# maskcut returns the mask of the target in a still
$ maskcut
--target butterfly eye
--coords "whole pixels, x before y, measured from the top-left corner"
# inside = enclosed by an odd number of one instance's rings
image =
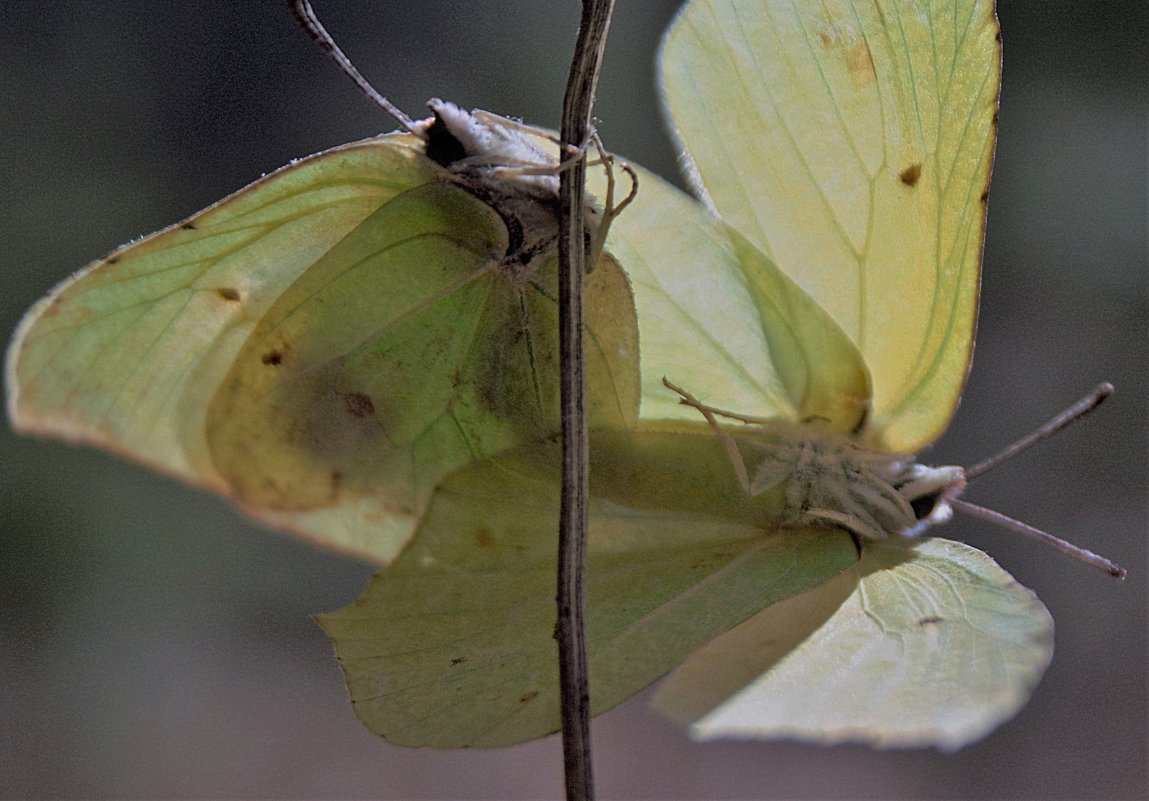
[[[466,158],[468,154],[464,145],[444,121],[439,110],[435,110],[433,121],[425,129],[425,152],[428,158],[440,166],[447,167]]]

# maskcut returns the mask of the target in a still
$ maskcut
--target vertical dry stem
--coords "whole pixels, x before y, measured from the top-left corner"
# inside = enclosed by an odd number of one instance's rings
[[[590,733],[590,713],[584,618],[584,583],[587,519],[588,445],[584,405],[584,373],[582,331],[582,282],[585,271],[583,202],[586,159],[580,157],[574,166],[560,174],[559,299],[563,481],[560,513],[556,633],[559,653],[566,799],[570,801],[590,801],[594,796]],[[584,0],[581,24],[563,103],[561,139],[579,148],[588,140],[594,96],[614,0]]]

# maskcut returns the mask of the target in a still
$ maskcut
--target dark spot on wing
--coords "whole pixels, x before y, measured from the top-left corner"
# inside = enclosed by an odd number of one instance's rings
[[[453,666],[463,663],[468,659],[465,655],[460,657],[451,658],[450,663]]]
[[[936,624],[943,622],[943,618],[935,616],[922,617],[918,622],[918,625],[921,626]]]
[[[987,203],[988,199],[988,190],[984,192],[983,192],[980,198],[981,203],[983,204]]]
[[[532,691],[527,692],[520,696],[519,703],[525,703],[535,699],[539,695],[538,691]]]
[[[240,294],[238,290],[232,287],[219,287],[216,291],[221,298],[228,301],[237,302],[240,300]]]
[[[835,14],[827,13],[819,20],[817,34],[822,46],[828,50],[838,50],[843,57],[848,74],[855,86],[865,86],[877,79],[871,52],[865,39],[858,34],[848,22],[836,18]]]
[[[195,224],[191,222],[185,222],[180,225],[181,230],[196,230]]]
[[[60,313],[60,309],[63,299],[62,297],[58,296],[53,299],[53,300],[49,306],[44,312],[42,316],[46,318],[58,315]]]
[[[483,528],[478,531],[475,536],[476,545],[481,548],[490,548],[494,546],[495,542],[495,538],[492,532],[488,528]]]
[[[346,410],[353,416],[360,418],[372,417],[375,413],[374,405],[371,399],[368,395],[361,393],[350,393],[342,396]]]
[[[855,85],[862,86],[876,80],[876,74],[869,46],[864,40],[856,44],[846,52],[846,63],[847,69]]]
[[[899,173],[899,177],[902,183],[910,187],[915,187],[921,175],[921,163],[914,163],[904,169]]]
[[[120,259],[119,255],[115,255],[107,257],[105,264],[109,265],[113,265],[118,263]]]
[[[278,350],[272,350],[261,356],[261,361],[264,365],[275,366],[282,364],[283,358],[283,354]]]

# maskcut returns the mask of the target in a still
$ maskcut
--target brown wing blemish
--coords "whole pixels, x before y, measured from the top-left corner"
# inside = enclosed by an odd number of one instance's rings
[[[277,366],[283,363],[283,356],[282,352],[276,349],[274,349],[262,355],[261,360],[262,364],[269,366]]]
[[[241,300],[241,296],[238,290],[233,287],[220,287],[216,289],[217,295],[225,301],[234,302],[238,302]]]
[[[60,313],[63,300],[62,296],[56,296],[45,310],[42,315],[43,318],[48,318],[56,316]]]
[[[902,170],[899,174],[899,178],[903,184],[909,187],[915,187],[921,176],[921,163],[914,163]]]
[[[539,693],[540,692],[532,690],[522,694],[519,699],[520,703],[525,703],[533,700],[538,697]]]
[[[363,393],[353,392],[342,395],[345,407],[348,412],[355,417],[362,418],[373,417],[375,414],[375,409],[372,401],[370,397]]]
[[[869,45],[850,20],[845,19],[834,13],[827,11],[819,21],[817,35],[823,47],[829,50],[837,50],[841,52],[848,75],[855,87],[864,87],[876,81],[876,71]]]
[[[180,229],[191,231],[198,230],[195,224],[189,221],[190,222],[185,222],[180,225]]]
[[[495,537],[491,531],[486,528],[482,528],[476,533],[475,538],[476,545],[480,548],[485,549],[492,548],[495,544]]]
[[[938,624],[943,622],[943,618],[935,616],[922,617],[918,622],[918,626],[924,626]]]
[[[864,40],[856,44],[847,51],[846,58],[847,69],[856,86],[866,85],[876,80],[876,74],[869,46]]]

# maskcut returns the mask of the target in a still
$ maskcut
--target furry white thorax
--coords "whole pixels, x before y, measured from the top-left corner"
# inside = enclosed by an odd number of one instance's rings
[[[953,515],[948,500],[958,495],[964,487],[964,470],[960,467],[929,467],[916,463],[912,456],[865,449],[847,436],[817,429],[814,425],[779,424],[754,427],[763,436],[739,441],[764,458],[753,469],[748,490],[754,496],[780,486],[784,500],[783,517],[796,524],[827,523],[842,526],[865,540],[882,539],[890,535],[917,536],[936,524],[948,521]],[[929,508],[916,510],[912,503],[926,499]]]
[[[469,112],[450,102],[432,98],[427,104],[436,116],[416,123],[416,130],[428,142],[428,155],[431,156],[431,132],[435,125],[443,126],[454,152],[450,158],[437,159],[455,178],[458,183],[495,209],[507,224],[511,242],[505,263],[509,265],[526,265],[553,248],[558,236],[558,195],[561,166],[559,145],[550,134],[512,119],[477,109]],[[587,195],[583,214],[587,244],[597,241],[606,216],[594,198]],[[513,273],[524,280],[528,273],[517,269]]]
[[[452,169],[459,172],[485,170],[488,175],[492,168],[514,168],[500,171],[503,180],[511,181],[542,196],[556,197],[558,192],[558,173],[559,161],[556,144],[553,153],[545,149],[541,145],[548,140],[546,134],[516,121],[477,109],[469,112],[450,102],[435,98],[429,101],[428,105],[448,131],[461,144],[466,156],[452,165]],[[427,126],[434,123],[433,119],[421,122]]]

